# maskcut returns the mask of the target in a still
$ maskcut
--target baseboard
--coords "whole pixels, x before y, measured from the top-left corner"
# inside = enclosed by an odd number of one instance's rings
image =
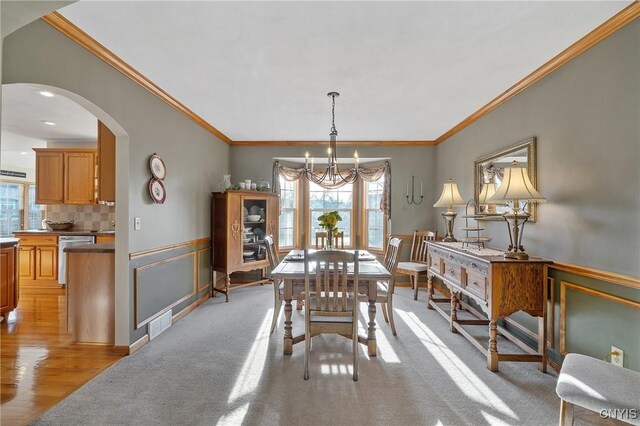
[[[110,348],[110,352],[115,355],[118,355],[125,356],[130,354],[130,346],[114,346]]]
[[[172,317],[172,324],[173,324],[178,321],[197,307],[209,298],[210,298],[210,292],[207,292],[202,296],[194,302],[173,316]]]
[[[149,342],[149,338],[148,334],[145,334],[144,336],[137,341],[130,345],[128,348],[129,349],[128,354],[131,355],[138,351],[140,349],[147,343]]]

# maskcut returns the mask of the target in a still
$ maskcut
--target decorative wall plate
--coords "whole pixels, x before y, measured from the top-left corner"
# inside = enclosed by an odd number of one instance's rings
[[[150,159],[149,166],[152,174],[156,179],[163,180],[166,175],[166,167],[162,159],[157,154],[153,154]]]
[[[152,178],[149,182],[149,187],[148,187],[150,195],[152,199],[155,203],[162,204],[166,201],[166,191],[164,185],[160,179]]]

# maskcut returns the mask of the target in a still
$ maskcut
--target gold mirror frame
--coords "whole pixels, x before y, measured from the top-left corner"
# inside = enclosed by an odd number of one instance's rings
[[[492,213],[482,212],[479,203],[479,195],[481,191],[484,180],[484,169],[485,165],[496,161],[503,157],[507,156],[526,149],[527,155],[527,168],[529,177],[535,188],[537,188],[536,169],[536,137],[531,137],[521,141],[516,144],[476,159],[474,163],[474,199],[477,207],[477,211],[484,215],[481,219],[494,221],[503,220],[502,212]],[[536,217],[537,203],[528,203],[525,209],[531,216],[528,222],[536,222]]]

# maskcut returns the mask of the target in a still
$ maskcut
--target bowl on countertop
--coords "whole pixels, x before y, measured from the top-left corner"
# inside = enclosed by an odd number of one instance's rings
[[[51,229],[57,231],[61,231],[68,230],[72,228],[74,223],[74,219],[70,221],[62,221],[58,222],[48,221],[45,222]]]

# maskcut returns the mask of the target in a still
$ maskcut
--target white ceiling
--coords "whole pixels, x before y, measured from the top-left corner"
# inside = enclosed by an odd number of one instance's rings
[[[330,125],[330,99],[325,96],[330,90],[342,93],[336,104],[336,126],[341,140],[433,140],[628,5],[630,1],[546,2],[243,2],[104,2],[77,1],[59,12],[233,140],[326,140]]]
[[[24,84],[11,84],[2,86],[2,114],[1,147],[2,163],[17,166],[33,168],[35,155],[31,148],[47,146],[47,142],[61,142],[70,143],[85,142],[94,146],[97,139],[97,118],[75,102],[59,94],[55,94],[51,97],[44,97],[39,92],[46,89],[36,85]],[[50,121],[56,123],[55,127],[47,125],[42,121]]]

